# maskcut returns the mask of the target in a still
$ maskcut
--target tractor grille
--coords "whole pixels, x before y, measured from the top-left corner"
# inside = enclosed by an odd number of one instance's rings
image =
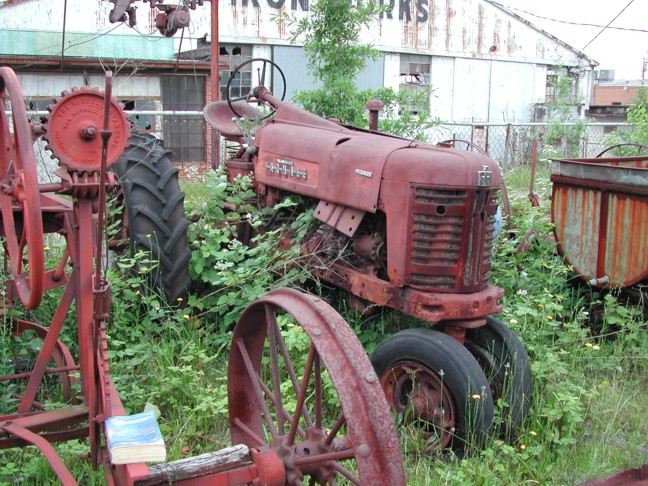
[[[421,287],[443,292],[472,292],[482,289],[487,285],[490,275],[491,260],[495,235],[495,215],[497,208],[496,191],[468,189],[456,190],[443,190],[422,186],[414,186],[411,193],[410,234],[407,259],[409,284],[416,287]]]

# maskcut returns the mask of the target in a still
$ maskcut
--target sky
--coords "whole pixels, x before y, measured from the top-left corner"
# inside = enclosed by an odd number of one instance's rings
[[[648,61],[648,0],[495,0],[540,28],[557,37],[599,63],[598,69],[606,69],[615,70],[615,80],[642,79],[644,60]],[[617,28],[636,29],[641,31],[621,30]],[[608,28],[602,29],[614,19]],[[648,80],[648,70],[644,76]],[[591,24],[596,26],[582,25]]]

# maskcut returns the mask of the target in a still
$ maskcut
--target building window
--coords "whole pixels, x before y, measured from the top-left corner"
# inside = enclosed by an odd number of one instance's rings
[[[205,162],[205,134],[204,121],[202,117],[174,116],[172,117],[163,117],[164,148],[172,151],[174,162]],[[205,105],[205,78],[201,76],[161,76],[162,94],[163,110],[202,111]]]
[[[406,103],[401,105],[401,112],[408,112],[411,114],[417,114],[423,110],[429,111],[430,78],[431,72],[431,57],[422,55],[400,54],[400,93],[406,97]]]
[[[546,91],[545,102],[556,102],[575,103],[577,98],[578,84],[578,76],[571,75],[565,70],[557,70],[553,68],[548,68],[546,82]]]
[[[554,74],[548,74],[546,82],[546,101],[548,102],[557,100],[557,92],[558,76]]]
[[[252,45],[221,44],[219,54],[219,64],[227,64],[228,68],[220,71],[220,81],[221,99],[227,99],[227,84],[230,78],[230,74],[241,64],[252,59]],[[233,97],[245,96],[249,93],[252,87],[252,63],[249,63],[237,74],[231,85],[231,91],[230,95]]]

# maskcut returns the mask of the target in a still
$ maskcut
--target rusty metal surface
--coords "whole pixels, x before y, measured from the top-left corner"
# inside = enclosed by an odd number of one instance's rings
[[[22,109],[13,109],[12,114],[13,135],[6,114],[7,103],[20,108],[25,106],[21,88],[14,72],[9,68],[0,66],[0,202],[6,249],[10,260],[14,286],[21,301],[28,309],[35,309],[40,304],[43,292],[44,262],[43,224],[42,220],[36,166],[32,145],[32,138],[26,111]],[[29,277],[23,264],[23,253],[27,243],[27,262],[29,269]],[[21,232],[18,233],[17,218],[22,222]]]
[[[378,206],[381,178],[387,155],[392,151],[409,146],[409,141],[352,130],[330,122],[314,130],[312,125],[300,121],[301,110],[286,104],[281,106],[273,122],[262,127],[257,134],[256,143],[259,148],[259,155],[255,164],[257,179],[261,183],[366,211],[375,212]]]
[[[39,448],[57,476],[63,486],[75,486],[78,484],[53,447],[49,442],[40,436],[17,424],[8,421],[0,426],[6,431]]]
[[[597,287],[622,288],[640,282],[648,276],[648,195],[648,156],[611,159],[566,159],[554,161],[552,165],[552,218],[559,251],[582,279]]]
[[[104,96],[98,89],[78,88],[71,92],[63,92],[61,97],[55,99],[53,104],[48,107],[50,113],[47,120],[44,137],[48,142],[47,149],[52,150],[52,156],[58,159],[60,163],[67,167],[81,171],[94,171],[99,170],[99,163],[101,159],[102,141],[100,134],[104,124]],[[106,165],[107,169],[119,158],[128,144],[129,128],[129,123],[122,106],[118,104],[116,99],[112,99],[109,111],[109,125],[111,134],[108,146]]]
[[[648,486],[648,463],[639,468],[631,469],[612,474],[608,476],[587,481],[579,485],[582,486]]]
[[[296,484],[305,474],[322,481],[334,477],[341,469],[339,459],[356,459],[359,477],[354,478],[356,484],[380,484],[405,485],[405,480],[398,440],[387,404],[374,371],[352,330],[333,309],[320,299],[289,289],[278,289],[270,292],[245,310],[235,329],[228,373],[228,388],[232,442],[258,447],[270,446],[286,463],[287,484]],[[284,310],[301,326],[311,341],[308,359],[303,369],[305,378],[301,384],[296,381],[302,370],[295,370],[286,352],[278,321]],[[335,423],[322,416],[321,377],[327,371],[340,400],[342,414]],[[293,409],[284,402],[278,388],[279,370],[285,367],[293,369],[293,388],[298,400]],[[268,385],[259,377],[265,348],[270,352]],[[337,435],[342,424],[347,426],[348,436]],[[307,399],[310,406],[301,409]]]
[[[339,264],[335,264],[326,269],[317,268],[312,270],[313,275],[351,292],[355,295],[375,304],[389,307],[407,314],[430,322],[451,321],[460,321],[480,319],[488,315],[502,312],[503,308],[499,301],[504,295],[504,291],[497,287],[490,285],[479,291],[467,294],[433,292],[410,287],[398,288],[372,274],[364,273]]]

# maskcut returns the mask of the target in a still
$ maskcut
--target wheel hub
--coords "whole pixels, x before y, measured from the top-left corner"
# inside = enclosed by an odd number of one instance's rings
[[[400,362],[391,368],[390,372],[385,375],[382,380],[382,385],[389,402],[401,416],[404,424],[422,425],[423,437],[431,440],[435,437],[439,437],[437,443],[441,448],[445,447],[450,443],[455,427],[455,417],[454,408],[449,394],[445,389],[441,378],[433,374],[426,368],[416,363],[406,362]]]
[[[286,474],[286,484],[293,485],[301,484],[301,480],[308,474],[317,484],[327,484],[337,475],[330,461],[320,462],[308,462],[309,457],[335,451],[335,443],[326,444],[326,432],[322,429],[318,429],[314,427],[310,427],[305,430],[306,437],[294,444],[288,444],[288,436],[284,435],[276,437],[271,441],[270,446],[284,463]]]

